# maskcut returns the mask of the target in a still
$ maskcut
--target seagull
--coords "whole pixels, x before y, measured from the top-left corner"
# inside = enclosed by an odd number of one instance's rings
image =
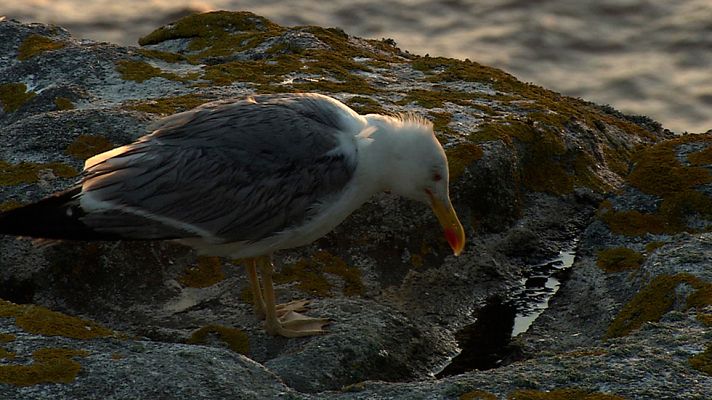
[[[0,234],[56,240],[102,241],[125,240],[173,240],[194,248],[198,254],[245,260],[257,316],[264,319],[264,329],[269,335],[292,337],[322,334],[329,320],[304,316],[306,300],[276,305],[272,277],[273,271],[272,256],[276,251],[307,245],[327,234],[375,194],[386,191],[428,204],[443,227],[445,237],[455,255],[462,253],[465,242],[464,230],[450,201],[447,159],[429,121],[414,115],[360,115],[336,99],[315,93],[259,95],[207,103],[191,110],[166,117],[155,125],[153,132],[130,144],[107,151],[86,160],[81,178],[73,187],[34,203],[0,214]]]

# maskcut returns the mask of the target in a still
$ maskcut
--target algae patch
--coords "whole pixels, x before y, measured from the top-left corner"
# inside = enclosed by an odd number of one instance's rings
[[[0,84],[0,104],[5,112],[9,113],[17,111],[19,108],[36,95],[33,91],[27,91],[27,86],[23,83],[7,83],[5,84]]]
[[[704,309],[712,304],[712,285],[690,274],[681,273],[672,276],[668,275],[657,276],[646,286],[635,295],[632,300],[625,305],[609,326],[604,338],[611,338],[624,336],[641,327],[644,323],[659,321],[661,317],[671,309],[675,301],[675,290],[679,284],[689,284],[695,291],[687,297],[686,304],[687,309],[696,308],[698,320],[704,323],[711,323],[710,315],[704,313]]]
[[[110,330],[94,322],[52,311],[40,306],[30,305],[18,305],[4,300],[0,300],[0,317],[6,317],[15,318],[15,325],[27,332],[47,336],[60,336],[77,339],[89,339],[112,336],[114,333]]]
[[[124,107],[128,109],[166,116],[179,112],[188,110],[198,106],[208,101],[207,97],[195,94],[187,94],[179,96],[160,98],[138,102],[134,102]]]
[[[447,148],[445,150],[447,157],[449,174],[451,180],[455,180],[460,177],[469,166],[476,161],[482,158],[483,154],[482,148],[478,145],[472,143],[464,142],[453,147]]]
[[[218,257],[199,257],[196,266],[191,266],[185,270],[182,276],[178,279],[181,284],[187,287],[198,288],[203,288],[211,286],[225,279],[221,259]]]
[[[597,266],[608,273],[620,272],[625,270],[638,269],[644,260],[644,255],[626,247],[618,247],[599,251],[597,255]]]
[[[712,220],[712,197],[695,189],[699,186],[712,182],[712,174],[705,168],[701,166],[685,166],[677,159],[676,150],[679,145],[694,142],[712,142],[710,135],[688,135],[666,141],[640,151],[635,157],[636,163],[627,180],[630,185],[647,194],[657,196],[662,199],[657,210],[653,213],[642,213],[636,210],[613,210],[610,204],[603,204],[599,216],[614,233],[631,236],[641,236],[647,233],[660,234],[672,234],[685,231],[694,232],[699,229],[689,226],[690,218],[703,222]],[[689,155],[692,159],[702,162],[705,156],[693,157],[697,154],[707,154],[703,151]],[[710,222],[704,223],[709,226]]]
[[[689,362],[692,367],[702,372],[712,376],[712,344],[708,345],[705,351],[699,354],[689,358]]]
[[[484,391],[479,390],[475,390],[464,393],[458,397],[458,400],[497,400],[497,396],[491,393]]]
[[[35,34],[33,34],[26,37],[20,45],[18,49],[18,54],[17,58],[22,61],[29,59],[37,55],[47,51],[56,50],[65,47],[65,43],[53,40],[48,37]]]
[[[591,392],[581,389],[565,388],[548,391],[528,390],[518,390],[512,393],[508,397],[508,399],[513,400],[625,400],[625,398],[620,396],[598,392]]]
[[[88,356],[88,352],[81,350],[62,348],[43,348],[33,352],[34,363],[28,365],[0,364],[0,382],[17,386],[27,386],[45,383],[70,383],[75,380],[81,369],[80,363],[74,360],[74,358]]]
[[[197,79],[200,75],[196,73],[181,76],[171,72],[166,72],[144,61],[126,60],[121,60],[116,63],[116,69],[124,80],[129,80],[141,83],[150,79],[159,77],[170,80],[184,82]]]
[[[0,343],[7,343],[15,340],[16,336],[12,334],[2,333],[0,333]]]
[[[209,325],[194,331],[186,343],[193,344],[208,344],[210,335],[217,335],[221,341],[225,343],[231,351],[245,355],[249,353],[249,339],[246,333],[239,329],[218,325]]]
[[[85,160],[93,156],[104,152],[110,150],[116,146],[103,136],[89,135],[79,135],[67,148],[65,153],[79,160]]]
[[[60,163],[32,163],[22,162],[18,164],[13,164],[0,160],[0,186],[14,186],[23,183],[33,183],[40,180],[40,173],[45,170],[51,171],[54,176],[62,178],[68,178],[76,176],[78,173],[73,167]]]
[[[352,296],[362,294],[364,289],[361,277],[361,272],[356,268],[348,266],[344,260],[326,251],[318,251],[310,258],[303,259],[293,264],[285,266],[279,273],[275,274],[274,279],[275,283],[282,284],[296,281],[298,289],[308,294],[325,297],[330,296],[333,285],[327,278],[326,274],[337,276],[343,281],[343,294],[347,296]]]
[[[54,101],[55,106],[58,111],[62,111],[74,109],[75,107],[73,103],[70,99],[63,97],[57,97]]]

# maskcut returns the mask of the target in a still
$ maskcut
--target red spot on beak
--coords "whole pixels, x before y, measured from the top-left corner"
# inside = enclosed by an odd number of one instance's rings
[[[448,228],[444,230],[444,234],[448,242],[453,249],[458,247],[459,242],[458,236],[454,229]]]

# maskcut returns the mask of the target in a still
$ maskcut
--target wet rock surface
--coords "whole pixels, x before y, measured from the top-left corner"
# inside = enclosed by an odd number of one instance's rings
[[[451,256],[435,220],[424,206],[382,194],[373,198],[333,232],[309,246],[277,254],[277,294],[280,301],[311,298],[309,314],[333,319],[327,335],[292,340],[267,336],[253,315],[247,281],[239,261],[197,258],[191,250],[169,242],[125,243],[63,243],[43,248],[12,237],[0,237],[0,298],[15,303],[32,304],[91,320],[119,333],[107,338],[73,339],[50,331],[32,332],[21,326],[18,308],[0,309],[0,350],[0,377],[0,398],[463,398],[519,396],[524,390],[602,393],[623,398],[706,398],[712,387],[705,356],[709,339],[709,286],[708,189],[703,170],[709,174],[708,140],[684,139],[667,154],[670,135],[649,119],[627,117],[613,110],[519,82],[504,72],[474,63],[412,55],[387,42],[351,38],[339,30],[316,27],[283,28],[250,13],[214,13],[186,18],[144,37],[141,49],[79,40],[57,27],[0,20],[0,107],[0,209],[8,209],[40,199],[74,183],[85,158],[142,136],[160,116],[187,109],[206,101],[274,91],[316,91],[334,96],[362,112],[415,112],[432,120],[449,156],[452,198],[467,233],[468,245],[460,258]],[[478,312],[493,298],[507,299],[527,273],[527,266],[551,257],[580,235],[578,255],[569,279],[530,331],[506,345],[520,348],[516,362],[485,371],[467,371],[439,380],[434,378],[459,351],[456,332],[477,320]],[[79,365],[76,376],[62,383],[40,382],[22,386],[12,380],[26,372],[16,366],[31,362],[35,349],[60,347],[86,351],[37,364]],[[620,313],[651,283],[673,288],[675,301],[653,320],[638,326]],[[643,179],[660,156],[670,171],[699,178],[676,186]],[[613,273],[599,267],[600,251],[624,246],[645,256],[633,270],[625,253],[602,253]],[[500,343],[503,328],[481,333],[491,343]],[[608,334],[611,324],[620,319],[626,334]],[[212,332],[202,341],[194,334],[203,327]],[[657,276],[673,276],[673,282],[654,281]],[[631,209],[645,215],[629,221]]]

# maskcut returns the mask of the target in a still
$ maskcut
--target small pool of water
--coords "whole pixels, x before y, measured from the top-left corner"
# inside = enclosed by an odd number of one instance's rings
[[[574,242],[567,249],[560,251],[558,256],[543,263],[531,266],[529,276],[522,279],[522,291],[510,300],[517,310],[511,335],[515,337],[527,331],[532,324],[548,307],[549,300],[559,290],[561,283],[561,275],[574,263],[576,242]]]
[[[526,277],[521,279],[521,288],[507,299],[495,296],[487,300],[486,304],[473,315],[475,322],[462,328],[455,336],[462,350],[449,364],[434,375],[438,378],[458,374],[472,370],[485,370],[499,367],[524,358],[518,346],[511,344],[511,339],[527,331],[538,317],[545,311],[553,295],[559,290],[564,273],[572,266],[575,258],[576,241],[567,246],[555,257],[539,264],[528,265]]]

